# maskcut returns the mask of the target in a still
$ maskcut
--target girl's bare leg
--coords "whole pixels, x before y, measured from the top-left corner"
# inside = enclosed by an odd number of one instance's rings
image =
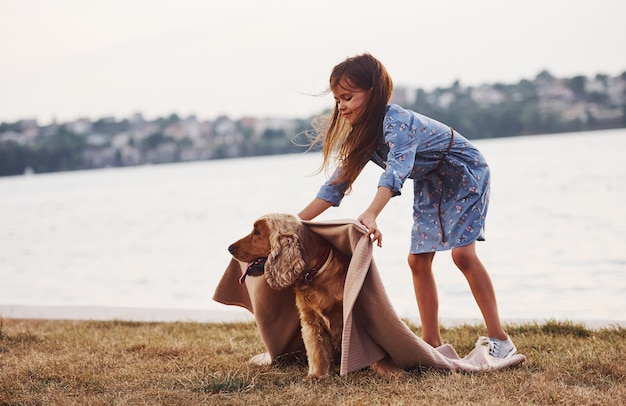
[[[496,299],[495,292],[489,275],[477,255],[475,249],[475,242],[467,246],[452,249],[452,258],[454,262],[464,275],[468,282],[473,295],[483,316],[487,329],[488,336],[502,340],[506,340],[507,336],[501,324]]]
[[[432,270],[432,263],[435,253],[409,254],[408,260],[412,273],[413,284],[421,320],[423,339],[432,346],[436,347],[441,345],[441,338],[439,329],[438,314],[438,294],[436,284]]]

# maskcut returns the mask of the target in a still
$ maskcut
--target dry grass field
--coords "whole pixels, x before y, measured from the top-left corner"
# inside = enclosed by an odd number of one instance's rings
[[[0,319],[0,405],[421,405],[549,405],[619,405],[626,399],[626,329],[618,326],[591,330],[575,323],[551,321],[540,324],[507,325],[507,330],[514,339],[519,351],[529,359],[520,366],[499,372],[474,374],[426,370],[412,371],[408,378],[397,380],[380,379],[368,370],[318,381],[306,380],[307,366],[300,364],[253,367],[246,362],[252,356],[265,350],[253,323],[221,324],[187,322],[157,323],[114,321],[67,321]],[[443,330],[444,340],[454,345],[461,357],[471,351],[478,336],[484,333],[482,326],[465,325]],[[409,325],[418,335],[420,328]]]

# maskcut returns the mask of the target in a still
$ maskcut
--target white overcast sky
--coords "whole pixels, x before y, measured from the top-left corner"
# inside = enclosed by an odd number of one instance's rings
[[[85,117],[96,119],[105,116],[124,118],[141,111],[149,119],[176,113],[183,117],[194,114],[201,119],[213,119],[222,113],[236,119],[246,115],[260,117],[307,118],[332,105],[332,98],[310,96],[325,89],[331,68],[348,56],[369,52],[384,62],[396,84],[429,89],[459,81],[465,85],[500,82],[515,83],[522,79],[532,79],[545,68],[557,77],[603,74],[618,75],[626,70],[626,0],[537,0],[515,1],[489,0],[408,1],[392,0],[288,0],[0,0],[0,122],[36,117],[42,124]]]

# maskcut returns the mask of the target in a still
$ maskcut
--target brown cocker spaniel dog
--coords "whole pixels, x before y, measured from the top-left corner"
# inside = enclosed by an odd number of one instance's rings
[[[228,247],[229,252],[238,260],[249,264],[246,273],[242,276],[242,280],[248,275],[258,276],[264,273],[268,285],[275,289],[283,289],[293,285],[301,324],[301,330],[309,366],[308,376],[312,378],[322,378],[332,375],[340,359],[343,322],[343,291],[349,262],[349,258],[326,241],[303,225],[297,217],[287,214],[268,214],[258,219],[254,224],[252,232]],[[387,377],[402,375],[403,371],[396,367],[388,357],[372,365],[372,369],[379,375]]]

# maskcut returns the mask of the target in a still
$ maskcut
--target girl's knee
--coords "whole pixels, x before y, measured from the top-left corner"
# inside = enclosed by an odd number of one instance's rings
[[[411,270],[414,273],[430,272],[431,270],[434,253],[424,253],[422,254],[409,254],[408,258],[408,262]]]
[[[480,261],[476,254],[473,243],[472,245],[462,247],[454,248],[451,254],[453,261],[458,268],[463,272],[469,271],[475,268],[477,264],[480,264]]]

